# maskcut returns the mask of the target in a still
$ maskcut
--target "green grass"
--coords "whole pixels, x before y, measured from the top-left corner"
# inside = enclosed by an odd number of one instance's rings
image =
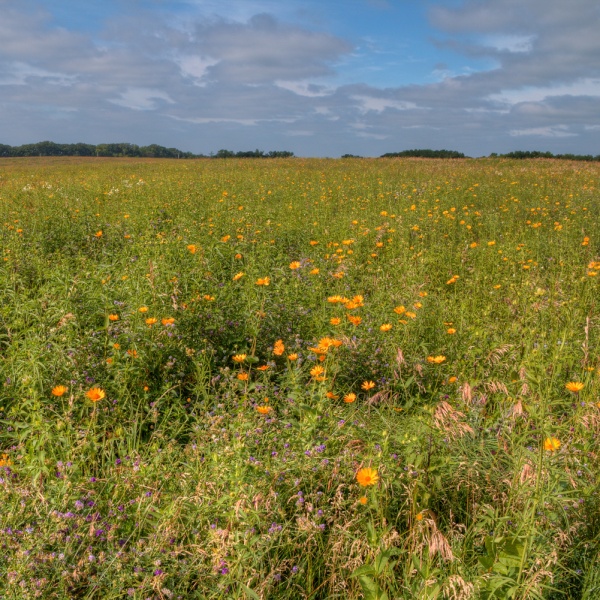
[[[593,599],[600,582],[597,436],[600,431],[600,237],[600,165],[562,161],[457,160],[212,160],[0,159],[0,598],[68,598],[461,599]],[[364,467],[378,471],[377,485],[360,487],[355,474]],[[105,395],[95,403],[86,394],[96,387]],[[584,384],[578,393],[565,388],[570,381]],[[59,384],[68,388],[62,396],[51,393]],[[279,339],[285,350],[274,354]]]

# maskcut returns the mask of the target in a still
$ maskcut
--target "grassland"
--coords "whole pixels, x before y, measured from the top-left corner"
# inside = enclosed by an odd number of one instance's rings
[[[0,598],[42,598],[459,599],[600,598],[598,447],[600,428],[600,164],[561,161],[457,160],[216,160],[7,159],[0,164]]]

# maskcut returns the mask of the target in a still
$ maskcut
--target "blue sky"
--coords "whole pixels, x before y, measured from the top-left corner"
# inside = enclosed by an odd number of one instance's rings
[[[45,140],[95,143],[125,141],[142,145],[154,143],[205,154],[224,148],[232,150],[290,150],[300,156],[338,156],[347,153],[370,156],[413,148],[452,149],[475,157],[518,149],[547,150],[557,153],[600,154],[600,4],[595,0],[228,0],[0,0],[0,143],[15,145]]]

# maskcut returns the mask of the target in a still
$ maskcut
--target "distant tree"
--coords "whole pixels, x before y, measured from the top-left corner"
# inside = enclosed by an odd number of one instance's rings
[[[0,144],[0,157],[8,157],[13,156],[12,150],[13,152],[13,150],[11,146],[3,144]]]
[[[456,151],[423,149],[413,149],[399,152],[387,153],[381,156],[381,158],[402,157],[438,158],[467,158],[464,154]]]
[[[351,158],[362,158],[361,156],[352,154],[345,154],[340,157],[344,159]]]

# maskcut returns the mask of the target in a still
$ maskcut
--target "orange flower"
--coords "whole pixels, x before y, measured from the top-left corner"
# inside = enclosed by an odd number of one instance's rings
[[[260,278],[254,283],[259,286],[266,286],[270,285],[270,278],[268,277],[263,277],[265,278]]]
[[[241,363],[245,360],[247,355],[245,354],[237,354],[233,356],[232,359],[235,363]]]
[[[346,403],[353,403],[356,399],[356,394],[352,393],[348,393],[343,397],[343,401]]]
[[[454,328],[448,328],[447,330],[447,334],[448,334],[452,335],[456,333],[456,329]]]
[[[157,322],[157,319],[153,317],[152,317],[145,319],[145,323],[149,326],[151,326]]]
[[[265,365],[267,364],[257,367],[258,372],[259,371],[267,371],[269,369],[269,365]]]
[[[62,396],[68,391],[68,387],[63,385],[59,385],[54,387],[51,391],[53,395],[58,397]]]
[[[553,452],[559,449],[561,445],[561,441],[554,437],[549,437],[544,440],[544,449],[547,451]]]
[[[281,356],[284,352],[285,351],[285,347],[281,339],[280,339],[275,342],[273,350],[273,354],[277,356]]]
[[[368,501],[368,500],[366,496],[363,496],[359,498],[359,503],[362,505],[366,505]]]
[[[578,393],[580,391],[584,388],[584,384],[580,382],[570,382],[565,385],[566,389],[574,393]]]
[[[434,364],[439,364],[443,363],[446,359],[446,357],[442,355],[439,355],[435,356],[428,356],[427,359],[428,362]]]
[[[292,361],[292,362],[297,360],[298,358],[298,354],[296,353],[292,353],[287,356],[288,360]]]
[[[359,316],[349,315],[348,313],[347,317],[348,321],[350,321],[354,326],[358,326],[362,321],[362,318]]]
[[[127,352],[127,354],[133,358],[137,358],[138,356],[138,352],[134,349],[128,349]]]
[[[301,266],[301,262],[299,261],[293,261],[289,264],[289,268],[292,270],[295,270],[300,268]]]
[[[8,453],[3,453],[0,457],[0,467],[9,467],[13,464],[9,457]]]
[[[237,281],[243,277],[244,275],[244,273],[242,272],[240,272],[233,276],[233,281]]]
[[[340,324],[341,323],[341,319],[336,317],[334,317],[330,319],[330,324],[334,326],[336,326]]]
[[[119,320],[119,316],[116,314],[109,314],[108,317],[109,320],[112,321],[117,321]]]
[[[315,275],[319,274],[320,270],[319,268],[314,268],[308,273],[311,275]]]
[[[237,379],[241,381],[246,381],[250,378],[249,377],[248,373],[242,372],[237,374]]]
[[[99,388],[92,388],[86,392],[86,396],[93,402],[97,402],[101,400],[105,397],[105,392],[103,389]]]
[[[310,370],[310,373],[313,378],[319,378],[325,371],[323,367],[319,365],[317,365]]]
[[[189,244],[188,246],[187,244],[187,249],[190,253],[195,254],[197,250],[197,246],[193,244]]]
[[[175,320],[173,317],[169,317],[171,318],[163,318],[161,321],[161,323],[165,326],[174,324]]]
[[[264,405],[266,406],[256,406],[256,411],[260,414],[264,415],[268,414],[273,410],[272,407],[268,406]]]
[[[391,330],[392,328],[392,324],[387,323],[380,325],[380,331],[385,332],[387,332]]]
[[[148,307],[144,306],[143,306],[138,309],[138,311],[141,313],[146,313],[148,311]]]
[[[401,315],[405,313],[406,312],[406,308],[402,305],[395,307],[394,310],[395,313]]]
[[[242,259],[242,254],[238,253],[233,257],[238,260]]]
[[[98,238],[102,237],[103,233],[102,230],[97,231],[94,235],[94,236]]]
[[[379,479],[378,473],[376,469],[368,468],[362,468],[357,472],[356,477],[357,482],[363,487],[371,486],[376,484]]]
[[[331,391],[327,391],[326,396],[328,399],[335,400],[339,398],[339,396],[335,394]]]
[[[364,381],[361,386],[362,389],[366,391],[368,391],[374,388],[376,384],[372,381]]]

